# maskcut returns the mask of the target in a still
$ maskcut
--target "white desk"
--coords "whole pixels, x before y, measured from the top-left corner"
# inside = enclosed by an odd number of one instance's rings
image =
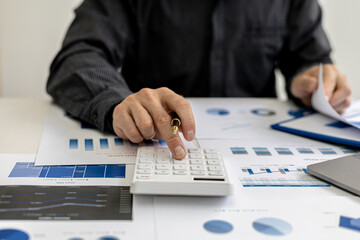
[[[41,232],[51,228],[50,239],[72,239],[72,238],[102,240],[107,239],[140,239],[133,234],[139,234],[141,238],[165,240],[170,239],[275,239],[333,239],[360,239],[360,232],[339,227],[339,216],[345,216],[355,218],[360,216],[360,199],[334,188],[322,190],[327,194],[317,195],[316,189],[302,189],[299,195],[299,188],[245,188],[241,186],[239,179],[235,177],[237,192],[234,197],[222,198],[160,197],[138,197],[134,198],[136,206],[135,213],[144,213],[140,222],[135,218],[137,224],[109,221],[32,221],[6,222],[0,221],[0,233],[4,227],[23,229],[29,232],[35,232],[31,239],[49,239],[49,235]],[[0,99],[0,154],[36,154],[40,139],[46,111],[50,104],[50,100],[20,99]],[[284,219],[292,225],[291,229],[281,226],[282,222],[272,222],[280,227],[282,231],[277,235],[268,235],[255,231],[256,227],[261,228],[261,221],[266,221],[266,217],[273,217],[269,221],[276,221],[276,219]],[[232,139],[220,143],[240,147],[239,143]],[[202,143],[220,147],[219,143],[207,140]],[[132,235],[126,235],[123,226],[132,229]],[[213,233],[218,231],[227,231],[227,222],[233,228],[226,233]],[[236,164],[234,168],[229,170],[230,174],[240,170]],[[117,238],[99,238],[98,235],[111,235]],[[226,99],[212,101],[224,105]],[[230,161],[238,162],[242,159],[237,157]],[[262,100],[256,99],[258,105]],[[259,146],[265,142],[259,142]],[[248,99],[243,101],[252,102]],[[246,145],[246,141],[241,143]],[[227,158],[231,158],[231,154]]]
[[[45,115],[51,100],[37,99],[28,99],[6,98],[0,98],[0,153],[19,154],[36,154],[40,139]]]

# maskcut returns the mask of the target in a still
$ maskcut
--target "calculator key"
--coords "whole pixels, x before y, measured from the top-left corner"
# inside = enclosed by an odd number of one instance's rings
[[[176,165],[172,167],[174,168],[172,169],[177,170],[187,170],[187,165]]]
[[[175,165],[180,164],[186,164],[189,162],[185,159],[181,160],[175,160],[174,159],[173,164],[177,164]]]
[[[155,152],[155,148],[151,147],[141,147],[140,150],[142,152]]]
[[[157,170],[156,169],[155,174],[160,175],[168,175],[171,173],[167,170]]]
[[[152,167],[152,165],[150,164],[139,164],[138,167],[138,169],[151,169]]]
[[[156,160],[156,163],[161,164],[170,164],[170,159],[162,158],[160,158]]]
[[[193,149],[188,149],[188,152],[191,153],[202,153],[202,150],[201,149],[197,149],[191,148]]]
[[[195,165],[203,165],[204,163],[205,162],[201,159],[192,159],[191,161],[190,159],[190,164]]]
[[[159,156],[157,157],[162,157],[166,158],[170,157],[170,153],[168,149],[158,149],[157,155]]]
[[[211,171],[221,171],[222,170],[221,166],[217,165],[211,165],[213,166],[208,166],[208,170]]]
[[[149,158],[140,158],[139,161],[141,163],[153,163],[153,159]]]
[[[199,171],[204,170],[204,167],[201,165],[192,165],[194,166],[190,166],[191,170],[196,171],[201,170]]]
[[[220,159],[220,158],[219,154],[207,154],[204,156],[208,159]]]
[[[154,154],[152,153],[148,153],[144,152],[146,153],[141,153],[140,156],[142,158],[154,158]]]
[[[150,180],[151,178],[151,176],[149,175],[139,175],[138,174],[137,179],[146,180]]]
[[[156,164],[156,169],[159,170],[166,170],[170,168],[170,165],[162,164],[158,164],[157,166]]]
[[[191,174],[194,175],[202,175],[200,176],[206,175],[205,171],[192,171]]]
[[[187,175],[188,173],[188,171],[184,170],[175,170],[177,171],[173,171],[173,175]]]
[[[208,175],[215,176],[223,176],[223,172],[221,171],[213,171],[208,173],[210,174]]]
[[[189,158],[194,159],[203,159],[203,154],[199,153],[191,153],[190,155],[189,153]]]
[[[217,154],[220,152],[218,150],[214,149],[206,149],[203,151],[207,154]]]
[[[137,170],[137,173],[140,174],[150,174],[153,172],[151,170],[141,169],[142,170]]]
[[[221,165],[220,160],[207,160],[206,163],[207,161],[207,165],[220,165],[220,163]]]

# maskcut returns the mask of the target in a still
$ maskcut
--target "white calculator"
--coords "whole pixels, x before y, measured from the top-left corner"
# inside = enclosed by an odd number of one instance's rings
[[[167,195],[181,195],[204,196],[224,196],[232,194],[232,186],[229,181],[221,155],[218,150],[210,149],[188,149],[188,153],[185,159],[181,160],[175,160],[168,149],[163,147],[139,147],[137,155],[133,181],[130,189],[131,193],[136,194]]]

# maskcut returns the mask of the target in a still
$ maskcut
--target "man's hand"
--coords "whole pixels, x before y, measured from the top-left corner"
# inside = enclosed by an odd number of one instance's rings
[[[144,88],[138,92],[128,96],[126,99],[116,106],[113,112],[113,127],[116,134],[123,139],[128,139],[133,142],[138,143],[146,139],[151,139],[155,138],[160,139],[164,139],[173,155],[177,159],[183,159],[186,154],[185,147],[178,134],[173,134],[171,130],[171,113],[175,111],[181,120],[180,130],[183,132],[184,136],[187,141],[192,141],[195,136],[195,126],[194,117],[189,102],[179,95],[167,88],[162,88],[154,89]]]
[[[338,113],[342,114],[349,105],[351,101],[350,98],[351,91],[347,81],[346,76],[339,71],[335,65],[329,64],[323,65],[323,76],[324,90],[325,94],[328,99],[330,104]],[[296,76],[291,83],[290,90],[293,95],[301,100],[304,105],[311,108],[311,97],[313,92],[317,89],[318,83],[318,78],[319,66],[315,66],[310,68],[304,72]]]

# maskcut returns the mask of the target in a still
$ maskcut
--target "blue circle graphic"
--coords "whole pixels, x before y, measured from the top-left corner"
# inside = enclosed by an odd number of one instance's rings
[[[212,108],[214,109],[208,109],[206,112],[211,115],[221,115],[219,116],[227,115],[231,112],[227,111],[229,110],[217,108]]]
[[[294,117],[297,118],[302,117],[311,113],[313,112],[307,109],[299,109],[297,110],[289,110],[288,113],[289,115]]]
[[[233,230],[233,226],[229,223],[225,221],[219,220],[210,220],[203,224],[204,229],[208,231],[208,232],[220,234],[225,234],[230,232]]]
[[[29,235],[26,233],[20,230],[14,229],[1,229],[0,232],[0,239],[3,240],[29,240]]]
[[[253,222],[253,226],[255,230],[261,233],[266,235],[277,236],[283,236],[291,233],[292,231],[292,226],[287,222],[283,220],[276,218],[261,218]]]
[[[259,116],[271,116],[276,114],[276,112],[272,110],[264,108],[259,108],[255,109],[252,109],[251,112],[252,113]]]
[[[99,240],[119,240],[119,238],[111,236],[106,236],[99,238]]]

